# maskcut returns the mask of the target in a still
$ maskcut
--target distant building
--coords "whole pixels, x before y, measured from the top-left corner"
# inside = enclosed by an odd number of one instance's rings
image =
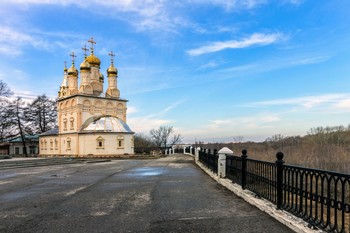
[[[101,60],[94,55],[94,45],[96,42],[91,39],[90,56],[86,55],[87,48],[82,48],[85,52],[85,59],[80,65],[80,84],[78,87],[78,71],[75,65],[75,56],[72,52],[72,64],[70,68],[64,68],[63,82],[58,93],[58,102],[57,106],[58,114],[58,128],[53,129],[40,135],[40,156],[53,156],[51,155],[82,157],[116,157],[134,154],[134,133],[129,127],[126,122],[127,100],[120,98],[120,92],[117,87],[118,70],[114,65],[114,54],[110,52],[111,60],[111,64],[107,70],[108,88],[104,94],[103,89],[104,76],[100,71]]]
[[[0,155],[22,156],[25,156],[24,151],[23,144],[21,136],[19,136],[9,139],[3,141],[5,142],[0,143]],[[27,153],[30,156],[37,156],[39,152],[39,136],[37,135],[25,135],[25,141]]]

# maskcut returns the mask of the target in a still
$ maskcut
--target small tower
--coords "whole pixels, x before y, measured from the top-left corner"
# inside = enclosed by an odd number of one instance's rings
[[[78,71],[74,65],[76,55],[75,57],[75,55],[73,51],[70,55],[72,58],[72,65],[68,70],[68,95],[73,95],[78,93]]]
[[[68,74],[67,72],[68,70],[66,66],[66,61],[63,63],[65,64],[64,67],[64,75],[62,83],[60,87],[60,91],[58,92],[58,96],[59,98],[64,97],[67,95],[68,85]]]
[[[88,50],[85,45],[82,49],[84,50],[84,60],[81,64],[80,67],[81,83],[79,89],[79,93],[84,94],[92,95],[93,94],[93,90],[91,84],[90,86],[91,78],[91,66],[86,60],[87,57],[86,52]]]
[[[112,51],[108,54],[111,58],[111,63],[108,69],[107,68],[108,82],[108,87],[106,93],[106,97],[110,97],[119,98],[120,96],[120,92],[117,88],[117,83],[118,71],[116,67],[115,69],[114,63],[114,59],[115,53],[114,55]]]
[[[99,96],[103,91],[103,78],[101,83],[100,74],[100,66],[101,62],[99,58],[94,55],[94,44],[96,44],[92,37],[88,42],[91,43],[90,51],[91,51],[90,55],[86,58],[86,60],[91,66],[91,84],[93,91],[93,95],[95,96]]]

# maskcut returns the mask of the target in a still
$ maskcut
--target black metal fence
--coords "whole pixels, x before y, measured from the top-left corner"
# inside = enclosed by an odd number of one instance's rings
[[[277,209],[282,209],[302,218],[313,226],[315,226],[329,232],[350,232],[350,175],[321,170],[304,168],[296,166],[284,165],[283,157],[283,153],[280,152],[276,154],[277,159],[275,163],[266,162],[247,158],[247,150],[242,150],[242,156],[226,156],[226,177],[236,183],[241,185],[243,189],[247,189],[277,205]],[[207,155],[203,154],[201,159],[208,162]]]
[[[198,153],[199,153],[199,161],[214,173],[217,174],[218,172],[218,159],[219,157],[217,153],[217,150],[213,150],[213,152],[210,150],[201,149]]]
[[[266,199],[277,205],[277,209],[282,209],[302,218],[313,226],[315,226],[329,232],[350,232],[350,175],[315,169],[306,168],[295,166],[285,165],[283,159],[283,153],[277,153],[277,159],[275,163],[251,159],[247,155],[247,151],[243,149],[241,157],[226,155],[226,177],[236,183],[242,186],[243,189],[247,189],[253,192],[258,196]],[[216,150],[213,151],[201,149],[199,152],[199,161],[215,173],[217,174],[218,168],[218,156]]]

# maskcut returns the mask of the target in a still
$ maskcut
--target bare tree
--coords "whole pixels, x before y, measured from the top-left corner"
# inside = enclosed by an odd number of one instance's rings
[[[2,80],[0,80],[0,96],[8,97],[12,95],[13,94],[12,92],[6,83]]]
[[[17,131],[14,123],[12,118],[11,117],[11,110],[9,107],[10,102],[6,99],[2,100],[4,101],[0,101],[0,142],[7,138],[12,137],[17,135]]]
[[[182,142],[182,138],[181,134],[174,134],[170,140],[170,143],[168,144],[173,145],[178,144]]]
[[[170,135],[174,133],[173,128],[172,126],[161,126],[157,129],[153,129],[150,131],[150,135],[154,143],[159,147],[166,147],[168,144],[168,142]],[[179,133],[178,135],[174,135],[170,142],[170,145],[181,142],[181,136]]]
[[[25,104],[23,100],[19,97],[18,97],[10,103],[9,106],[8,111],[9,109],[9,116],[12,122],[16,127],[21,138],[23,146],[23,152],[25,156],[28,156],[26,148],[25,136],[24,125],[24,113],[23,115],[24,110],[23,109]]]
[[[237,143],[243,143],[244,141],[244,137],[242,136],[234,136],[233,139],[234,142]]]
[[[143,134],[137,133],[134,137],[134,144],[135,148],[146,148],[155,147],[155,145],[151,138],[148,136]]]
[[[50,100],[46,95],[41,95],[36,98],[33,102],[26,107],[24,111],[25,115],[26,122],[28,123],[27,128],[28,126],[27,130],[33,133],[43,133],[57,126],[56,122],[57,114],[56,103],[54,100]]]
[[[4,80],[0,80],[0,141],[3,141],[4,139],[15,135],[14,132],[14,125],[13,125],[10,117],[9,116],[9,110],[8,105],[9,107],[9,101],[6,97],[12,96],[12,92],[5,82],[2,81]]]

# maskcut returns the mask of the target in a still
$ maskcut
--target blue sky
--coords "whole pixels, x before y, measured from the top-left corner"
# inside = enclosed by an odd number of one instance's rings
[[[206,141],[232,141],[234,136],[243,136],[245,140],[263,140],[272,135],[281,134],[285,136],[304,135],[310,128],[320,126],[348,125],[350,112],[350,0],[185,0],[179,1],[157,0],[5,0],[0,2],[0,79],[4,80],[17,95],[30,99],[42,93],[55,98],[62,80],[64,60],[70,65],[70,54],[73,50],[77,55],[77,64],[81,63],[83,56],[82,48],[91,36],[97,41],[95,54],[102,60],[101,69],[104,74],[109,64],[108,52],[112,50],[116,55],[115,64],[119,71],[118,85],[122,98],[128,99],[128,123],[135,132],[148,133],[150,129],[163,125],[172,125],[176,132],[182,134],[186,143],[196,139]]]

